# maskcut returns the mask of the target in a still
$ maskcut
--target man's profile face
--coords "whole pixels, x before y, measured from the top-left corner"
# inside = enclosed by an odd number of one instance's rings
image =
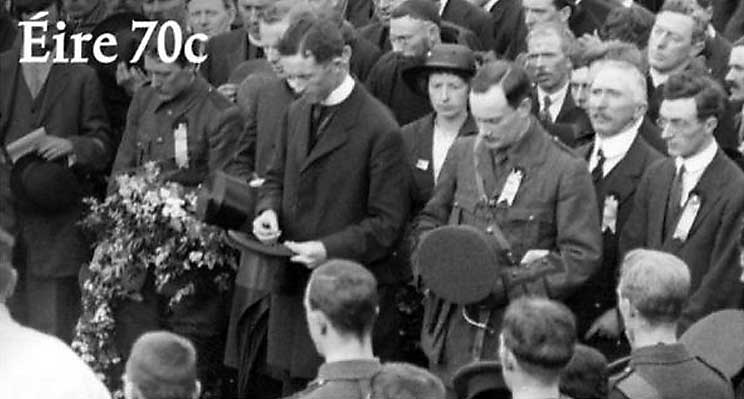
[[[101,0],[62,0],[63,8],[68,15],[73,18],[80,18],[88,14],[98,5]]]
[[[628,87],[627,83],[630,78],[630,74],[623,74],[616,68],[603,68],[596,72],[590,91],[587,110],[593,127],[596,133],[603,137],[613,136],[624,130],[640,116],[642,116],[642,110],[637,100],[633,97],[633,93]]]
[[[561,48],[561,38],[555,34],[534,36],[529,40],[528,47],[526,65],[528,71],[534,80],[541,89],[549,93],[553,93],[563,87],[568,82],[571,69],[571,65],[568,58],[563,52]]]
[[[187,12],[186,7],[185,0],[144,0],[142,4],[143,13],[144,13],[146,17],[152,20],[173,20],[177,22],[182,26],[185,26],[187,18],[186,17]]]
[[[663,73],[669,73],[685,65],[697,55],[693,44],[692,35],[694,27],[694,21],[692,17],[683,14],[672,12],[661,12],[657,16],[649,37],[649,42],[647,47],[649,64],[651,67]]]
[[[731,101],[744,101],[744,46],[737,46],[732,48],[729,61],[729,70],[725,78]]]
[[[295,55],[281,57],[281,64],[285,74],[287,82],[295,92],[302,95],[311,103],[318,103],[327,97],[333,89],[333,79],[331,70],[333,61],[323,64],[316,63],[314,55],[293,54]]]
[[[570,86],[572,98],[577,105],[582,108],[586,108],[586,104],[589,97],[589,92],[591,84],[591,79],[590,72],[588,67],[581,67],[572,70],[570,77]]]
[[[398,52],[407,57],[420,57],[425,55],[430,49],[432,44],[429,39],[428,32],[428,23],[425,21],[414,19],[409,16],[405,16],[400,18],[394,18],[390,20],[390,31],[389,38],[393,51]]]
[[[270,0],[238,0],[238,10],[242,18],[244,27],[252,36],[257,37],[259,36],[259,23],[261,15],[270,2]]]
[[[162,101],[167,101],[173,99],[191,85],[193,81],[193,69],[188,67],[183,67],[176,63],[164,63],[158,58],[146,55],[144,65],[145,70],[150,78],[152,87],[156,92]]]
[[[493,150],[499,150],[507,148],[513,144],[520,138],[521,133],[521,128],[520,120],[529,117],[518,109],[512,108],[508,103],[504,93],[500,85],[493,85],[485,93],[479,93],[472,91],[469,96],[471,111],[479,130],[479,137],[486,147]]]
[[[662,137],[666,142],[669,155],[673,157],[680,157],[687,158],[697,154],[702,151],[712,137],[712,128],[710,132],[706,131],[705,121],[700,121],[698,117],[696,103],[693,97],[671,100],[664,100],[661,104],[659,112],[659,126],[662,130]]]
[[[225,4],[225,0],[190,0],[188,3],[189,25],[194,33],[201,33],[206,34],[210,38],[219,34],[229,31],[234,15],[233,10],[227,8]]]
[[[565,19],[562,13],[557,9],[553,3],[553,0],[522,0],[522,5],[524,12],[525,23],[530,31],[536,24],[550,21],[551,22],[561,22]]]
[[[289,27],[289,20],[283,20],[273,23],[268,23],[261,21],[259,25],[259,30],[263,51],[267,61],[269,62],[275,72],[280,78],[285,76],[282,65],[280,61],[281,57],[277,49],[278,44],[281,38]]]

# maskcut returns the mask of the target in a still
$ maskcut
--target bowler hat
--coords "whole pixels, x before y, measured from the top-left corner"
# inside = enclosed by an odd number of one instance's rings
[[[218,226],[227,229],[238,229],[253,217],[256,193],[256,188],[238,178],[219,171],[209,177],[203,185],[198,195],[196,214],[198,219],[206,223]]]
[[[73,171],[61,161],[48,161],[33,152],[24,156],[17,160],[13,166],[10,180],[11,190],[14,196],[19,203],[30,206],[38,211],[49,213],[58,213],[69,209],[80,202],[83,192],[81,185]]]
[[[436,71],[449,72],[469,78],[475,75],[476,71],[476,55],[471,49],[463,45],[457,44],[437,44],[431,48],[422,64],[412,66],[403,70],[402,76],[407,85],[414,91],[423,95],[427,94],[426,85],[426,79],[430,73]]]
[[[510,265],[507,249],[501,246],[498,239],[472,226],[464,225],[449,225],[432,230],[423,236],[414,257],[414,266],[420,274],[424,285],[439,297],[456,304],[467,305],[479,303],[490,298],[497,301],[502,298],[493,298],[493,295],[500,296],[504,294],[504,272],[506,267]]]
[[[511,396],[502,376],[502,367],[499,361],[493,360],[475,362],[464,366],[457,370],[453,378],[453,385],[458,399],[474,399],[479,397],[496,398],[507,398]]]
[[[741,372],[744,367],[744,311],[733,309],[728,309],[715,312],[698,321],[687,329],[680,339],[690,353],[702,359],[708,364],[724,374],[731,379]]]

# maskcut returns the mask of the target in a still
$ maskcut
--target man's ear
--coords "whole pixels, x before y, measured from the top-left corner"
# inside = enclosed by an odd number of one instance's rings
[[[572,14],[570,6],[566,6],[559,10],[561,17],[562,21],[567,24]]]
[[[693,42],[691,48],[690,52],[690,56],[691,58],[695,58],[701,55],[705,47],[705,42],[706,41],[702,40],[697,42]]]
[[[532,111],[532,99],[528,96],[523,99],[519,104],[517,108],[517,112],[518,111],[525,117],[529,116],[529,115]]]
[[[427,24],[429,25],[427,32],[428,32],[428,38],[431,45],[433,48],[433,45],[438,44],[441,42],[441,34],[440,29],[436,24],[432,23]]]
[[[711,116],[706,119],[704,124],[706,132],[707,133],[711,135],[713,135],[713,133],[717,127],[718,125],[718,118],[714,116]]]

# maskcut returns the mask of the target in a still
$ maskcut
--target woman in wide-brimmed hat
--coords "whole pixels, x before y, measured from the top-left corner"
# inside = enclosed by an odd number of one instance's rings
[[[409,161],[413,177],[412,194],[414,216],[424,206],[429,199],[448,150],[457,137],[476,134],[477,128],[469,112],[468,105],[469,83],[476,71],[476,58],[474,52],[465,46],[454,44],[439,44],[432,48],[423,64],[408,69],[403,72],[404,81],[413,89],[427,94],[434,110],[433,112],[403,127],[403,137],[408,149]]]

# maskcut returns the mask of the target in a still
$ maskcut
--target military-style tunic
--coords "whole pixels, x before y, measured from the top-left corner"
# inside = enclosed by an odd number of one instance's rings
[[[319,369],[317,378],[310,383],[306,389],[290,397],[289,399],[366,399],[371,391],[371,381],[374,376],[381,371],[382,366],[378,359],[361,359],[357,360],[342,361],[323,364]]]

